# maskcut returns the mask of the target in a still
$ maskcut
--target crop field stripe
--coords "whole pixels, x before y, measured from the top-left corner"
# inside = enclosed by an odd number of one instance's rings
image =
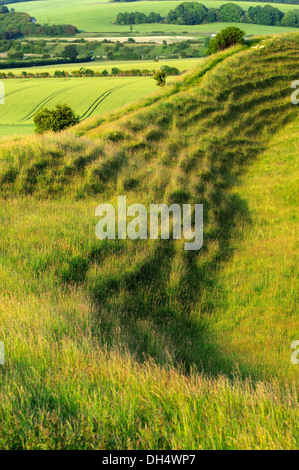
[[[90,117],[100,104],[101,103],[112,93],[117,90],[121,88],[123,88],[128,85],[130,85],[133,83],[125,83],[127,84],[117,86],[112,88],[104,93],[98,98],[94,101],[94,102],[81,117],[81,119],[85,119],[89,117]],[[135,83],[137,82],[132,82]]]
[[[68,87],[53,93],[40,102],[32,111],[20,120],[21,121],[30,120],[34,115],[37,110],[44,106],[50,101],[66,91],[68,91],[73,88],[72,87]]]
[[[66,80],[61,78],[38,79],[28,79],[26,84],[24,79],[6,80],[6,94],[8,98],[5,106],[1,108],[0,122],[1,126],[0,136],[15,134],[32,133],[34,129],[33,117],[37,111],[43,107],[53,108],[58,103],[65,103],[72,107],[77,114],[84,120],[93,115],[100,115],[126,105],[154,92],[156,88],[154,81],[149,77],[135,77],[77,78],[71,77]],[[4,130],[7,125],[7,131]]]
[[[5,93],[4,97],[5,96],[6,99],[9,96],[13,95],[17,93],[22,92],[26,90],[27,90],[26,86],[25,88],[21,88],[16,90],[10,91],[12,92]],[[39,85],[34,85],[37,86]]]

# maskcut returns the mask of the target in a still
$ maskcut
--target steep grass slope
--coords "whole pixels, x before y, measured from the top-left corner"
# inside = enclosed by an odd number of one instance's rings
[[[0,447],[8,448],[298,448],[298,369],[290,361],[290,343],[299,332],[294,310],[295,245],[294,240],[297,141],[298,127],[298,110],[290,101],[290,83],[299,76],[299,38],[294,35],[266,41],[264,49],[254,50],[233,49],[205,60],[200,66],[164,90],[123,111],[83,123],[67,133],[3,142],[0,146],[1,211],[0,338],[6,345],[7,365],[0,368],[1,394],[0,416],[3,423],[0,433]],[[102,202],[115,202],[118,194],[127,195],[128,203],[204,203],[204,248],[198,252],[185,252],[181,241],[132,241],[100,242],[94,237],[95,207]],[[275,249],[281,239],[287,246],[288,256]],[[269,253],[277,269],[270,268]]]

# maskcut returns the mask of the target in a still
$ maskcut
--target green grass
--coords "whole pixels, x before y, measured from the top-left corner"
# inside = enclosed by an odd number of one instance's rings
[[[154,2],[150,1],[127,3],[92,3],[87,0],[52,0],[48,2],[42,1],[26,2],[26,4],[12,4],[16,11],[25,11],[36,18],[38,22],[42,24],[51,19],[55,25],[65,23],[76,25],[80,30],[87,32],[109,33],[116,32],[129,32],[128,26],[121,26],[112,24],[119,12],[128,11],[128,12],[137,11],[148,13],[152,11],[159,12],[162,16],[166,16],[170,9],[174,9],[179,3],[179,1],[164,1]],[[228,23],[220,24],[189,26],[154,24],[138,25],[134,26],[134,31],[144,32],[161,31],[169,32],[173,31],[178,32],[186,31],[196,33],[204,31],[217,32],[224,27],[228,26]],[[243,30],[248,34],[271,34],[277,32],[285,32],[289,29],[281,27],[270,27],[259,25],[252,25],[242,24]],[[227,1],[202,0],[201,3],[217,8]],[[245,11],[251,6],[261,5],[260,3],[248,2],[233,2],[239,4]],[[292,10],[297,6],[293,5],[273,4],[284,12]]]
[[[239,224],[238,234],[234,241],[234,252],[229,263],[223,263],[215,290],[213,303],[215,307],[210,325],[216,343],[218,342],[221,354],[233,360],[236,354],[251,372],[251,376],[258,376],[262,374],[268,378],[279,375],[286,383],[296,370],[290,360],[290,344],[299,337],[299,327],[297,307],[298,263],[298,237],[297,233],[298,219],[297,209],[299,201],[298,195],[299,173],[298,161],[299,153],[298,131],[299,127],[299,118],[278,133],[271,142],[268,148],[250,168],[233,194],[247,202],[250,219],[250,224]]]
[[[13,449],[87,449],[298,449],[298,367],[290,363],[290,342],[299,337],[298,318],[295,314],[296,238],[295,230],[298,187],[298,108],[290,103],[290,84],[299,74],[298,56],[299,34],[267,39],[264,49],[250,50],[237,47],[203,60],[198,67],[155,94],[110,115],[92,118],[64,133],[3,140],[0,144],[0,264],[0,339],[5,342],[7,363],[0,367],[1,417],[0,448]],[[181,241],[98,241],[95,237],[95,207],[102,202],[115,203],[118,194],[126,194],[129,203],[182,202],[182,195],[188,196],[188,203],[204,203],[204,247],[198,252],[185,252]]]
[[[123,77],[121,78],[74,78],[24,79],[4,80],[6,97],[5,105],[1,105],[0,126],[0,135],[30,133],[34,132],[34,126],[33,119],[36,112],[42,107],[54,108],[56,103],[68,103],[83,120],[94,115],[100,115],[108,111],[114,110],[140,98],[156,90],[156,85],[152,77]]]

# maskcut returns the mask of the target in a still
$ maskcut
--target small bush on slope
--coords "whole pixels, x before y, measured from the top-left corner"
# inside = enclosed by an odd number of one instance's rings
[[[34,122],[36,126],[35,132],[41,134],[48,131],[52,131],[57,132],[67,128],[75,125],[79,123],[80,119],[79,118],[70,107],[65,104],[57,104],[55,110],[50,110],[46,108],[42,108],[35,114],[34,118]]]
[[[218,33],[215,38],[211,39],[208,45],[207,54],[210,55],[222,50],[229,48],[237,44],[243,44],[243,38],[246,33],[238,28],[234,27],[229,27],[225,29]]]

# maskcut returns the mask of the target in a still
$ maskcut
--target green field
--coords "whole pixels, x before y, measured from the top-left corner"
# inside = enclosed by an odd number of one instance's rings
[[[203,59],[197,67],[163,89],[127,107],[101,117],[94,116],[66,132],[2,139],[0,146],[0,339],[5,344],[6,364],[0,366],[0,449],[73,449],[146,450],[236,449],[299,449],[298,365],[291,362],[291,342],[299,339],[299,324],[297,304],[298,266],[298,107],[291,103],[291,84],[299,75],[299,33],[266,39],[264,48],[250,49],[238,46]],[[128,204],[178,203],[204,204],[204,243],[201,251],[184,251],[184,240],[98,240],[95,235],[95,207],[104,202],[116,206],[118,195],[126,195]]]
[[[81,67],[90,68],[96,71],[100,71],[107,70],[111,72],[112,67],[120,68],[121,70],[138,69],[158,70],[164,65],[176,67],[181,72],[188,70],[199,64],[201,59],[197,58],[189,58],[185,59],[161,59],[158,61],[153,60],[153,61],[142,60],[136,61],[113,61],[87,62],[72,64],[65,64],[35,67],[26,67],[24,62],[24,67],[10,69],[10,68],[0,70],[6,73],[11,72],[17,75],[24,71],[28,73],[35,73],[47,72],[52,75],[57,70],[64,70],[70,73],[81,68]]]
[[[28,133],[34,132],[33,116],[42,107],[54,108],[57,103],[68,103],[82,119],[101,114],[119,108],[156,90],[156,86],[152,77],[138,77],[106,78],[80,78],[26,79],[4,80],[6,95],[5,105],[1,105],[0,124],[0,135]]]
[[[53,0],[49,1],[38,1],[12,4],[16,11],[25,11],[36,18],[38,22],[42,24],[48,22],[49,18],[55,24],[59,24],[66,23],[75,25],[80,30],[86,32],[107,33],[107,35],[117,32],[127,33],[129,29],[128,26],[121,26],[112,24],[119,12],[128,12],[139,11],[145,13],[149,13],[152,11],[159,12],[162,16],[166,16],[169,10],[174,8],[181,2],[177,1],[158,1],[160,2],[147,1],[127,3],[111,3],[105,2],[97,3],[93,3],[88,0]],[[217,32],[224,27],[223,24],[217,24],[191,26],[179,25],[151,24],[138,25],[134,26],[134,32],[139,32],[143,33],[155,31],[158,32],[170,32],[174,31],[178,33],[185,31],[192,32],[193,34],[204,31]],[[242,24],[242,29],[248,34],[270,34],[276,32],[286,32],[289,28]],[[227,1],[203,0],[202,3],[210,7],[219,7]],[[295,9],[295,5],[272,4],[284,12]],[[252,6],[262,5],[260,3],[250,2],[233,2],[240,5],[245,10]]]

